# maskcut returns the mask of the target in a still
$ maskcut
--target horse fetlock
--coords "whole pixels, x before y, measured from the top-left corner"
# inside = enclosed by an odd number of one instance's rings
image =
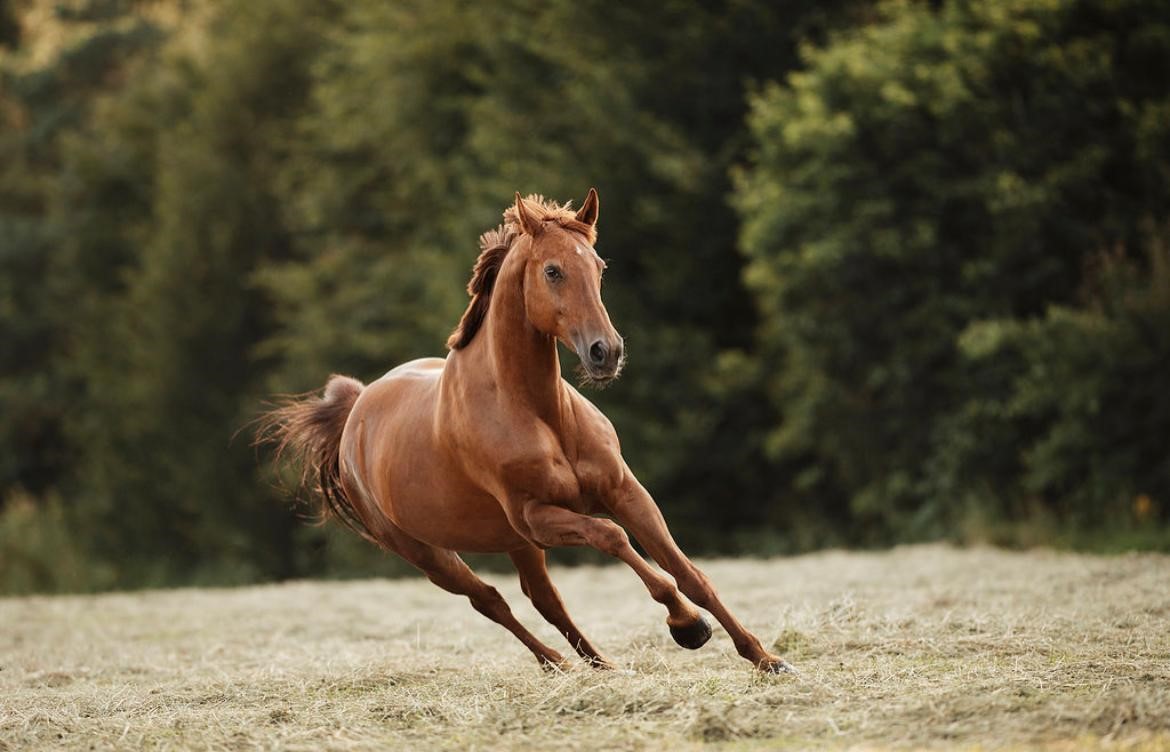
[[[648,589],[653,600],[660,603],[669,605],[673,600],[677,599],[677,590],[673,585],[663,578],[654,581],[648,584]]]
[[[545,672],[559,674],[568,672],[572,667],[570,662],[558,653],[552,651],[550,655],[538,655],[537,658],[540,666]]]
[[[584,661],[592,668],[599,670],[615,670],[616,666],[607,659],[600,655],[586,656]]]

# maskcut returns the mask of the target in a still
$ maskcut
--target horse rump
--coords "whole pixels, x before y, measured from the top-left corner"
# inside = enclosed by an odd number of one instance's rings
[[[315,499],[321,520],[333,516],[368,541],[378,542],[348,496],[341,480],[340,457],[340,442],[346,422],[358,397],[365,387],[361,382],[350,377],[335,374],[330,377],[321,396],[314,392],[284,398],[259,418],[255,445],[273,445],[275,462],[279,465],[288,458],[300,469],[299,487]]]

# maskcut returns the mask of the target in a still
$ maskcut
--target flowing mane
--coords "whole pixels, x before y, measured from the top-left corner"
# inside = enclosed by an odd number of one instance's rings
[[[523,234],[514,205],[505,210],[503,224],[482,234],[479,239],[480,249],[467,290],[471,300],[459,323],[448,339],[447,344],[449,349],[462,349],[470,343],[482,325],[490,305],[491,295],[498,272],[509,250]],[[577,220],[575,212],[570,209],[571,201],[561,205],[537,195],[530,195],[524,199],[526,211],[534,218],[543,224],[551,222],[562,228],[582,234],[592,245],[596,240],[596,231],[593,225]]]

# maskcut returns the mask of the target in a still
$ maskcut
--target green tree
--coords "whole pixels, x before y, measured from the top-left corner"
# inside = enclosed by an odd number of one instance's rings
[[[4,563],[6,582],[30,572],[40,587],[92,585],[103,577],[85,578],[85,567],[74,566],[86,548],[73,519],[78,504],[59,500],[80,451],[68,439],[68,419],[84,407],[65,365],[72,359],[70,344],[74,325],[83,317],[84,304],[114,284],[116,260],[81,267],[70,262],[62,249],[72,241],[58,208],[69,183],[64,153],[75,132],[82,128],[102,102],[158,48],[165,34],[157,22],[126,6],[88,13],[102,3],[75,2],[71,8],[33,14],[27,4],[4,5],[0,17],[0,514],[13,520],[0,520],[0,548],[26,552]],[[25,30],[20,23],[36,18],[38,26]]]
[[[141,85],[130,87],[94,129],[92,147],[76,144],[71,165],[81,186],[68,195],[67,213],[78,218],[73,233],[104,261],[117,254],[129,232],[132,256],[120,275],[125,287],[101,303],[98,316],[79,327],[75,371],[85,390],[85,409],[71,425],[78,445],[86,447],[74,480],[100,554],[120,564],[120,584],[200,579],[227,581],[293,574],[296,566],[290,538],[295,522],[256,482],[255,457],[246,438],[233,442],[233,435],[254,413],[263,388],[263,368],[258,367],[253,350],[271,329],[270,302],[251,280],[264,261],[286,258],[290,242],[275,196],[275,181],[294,138],[292,124],[308,92],[308,71],[334,7],[328,4],[262,2],[224,8],[209,26],[197,59],[179,47]],[[127,163],[107,157],[107,147],[131,160],[130,196],[142,180],[143,202],[128,201],[121,231],[111,228],[102,212]],[[82,231],[95,225],[110,232],[87,235]]]
[[[956,520],[956,488],[941,471],[955,442],[966,440],[984,448],[984,461],[963,463],[974,493],[993,506],[1019,469],[1008,456],[1036,436],[956,436],[951,416],[995,392],[989,369],[1011,367],[995,358],[974,369],[958,347],[964,330],[982,320],[1030,321],[1056,306],[1077,307],[1086,262],[1105,247],[1140,248],[1143,223],[1165,216],[1170,187],[1166,70],[1170,70],[1170,13],[1162,3],[1016,0],[1000,3],[886,4],[872,26],[835,36],[831,44],[805,52],[806,69],[756,96],[750,121],[757,148],[752,168],[740,181],[736,198],[744,221],[741,244],[750,261],[747,277],[764,314],[760,358],[780,420],[767,439],[771,455],[800,468],[789,503],[818,507],[826,518],[850,525],[853,540],[886,540],[940,532]],[[1015,430],[1044,432],[1042,425],[1014,423]]]
[[[997,520],[1055,520],[1074,540],[1090,537],[1093,531],[1107,530],[1124,541],[1166,546],[1164,527],[1170,519],[1170,464],[1162,438],[1170,433],[1170,399],[1163,384],[1170,359],[1170,249],[1164,229],[1148,238],[1145,253],[1104,252],[1091,266],[1078,305],[1051,306],[1043,315],[1025,319],[994,319],[972,323],[958,341],[965,366],[980,379],[978,392],[973,392],[941,425],[933,470],[942,493],[971,502],[993,532]]]

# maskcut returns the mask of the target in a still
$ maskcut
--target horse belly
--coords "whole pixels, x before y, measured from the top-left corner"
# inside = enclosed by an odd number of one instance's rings
[[[445,493],[429,495],[425,498],[404,493],[395,506],[401,528],[411,536],[428,544],[457,551],[490,553],[512,551],[527,544],[509,522],[502,508],[495,498],[482,492],[448,487]]]

